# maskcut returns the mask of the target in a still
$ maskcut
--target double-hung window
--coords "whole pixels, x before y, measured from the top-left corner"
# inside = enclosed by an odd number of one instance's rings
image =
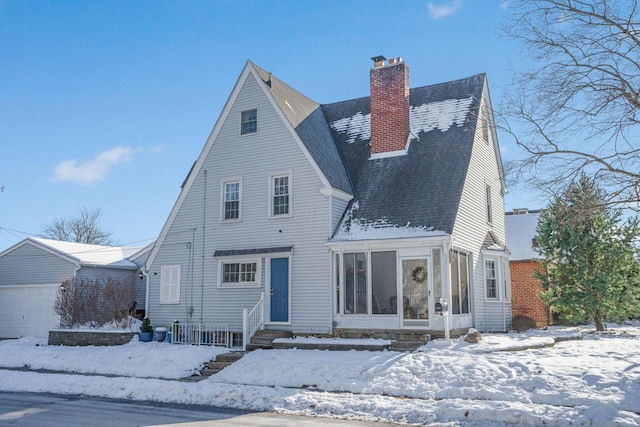
[[[257,109],[253,109],[249,110],[241,111],[241,135],[249,134],[257,132]]]
[[[291,173],[285,173],[283,174],[274,174],[270,175],[270,210],[269,217],[286,217],[291,216]]]
[[[222,192],[223,197],[222,210],[222,214],[221,216],[223,221],[237,221],[241,219],[241,180],[234,180],[232,181],[223,181]]]
[[[247,286],[259,286],[260,282],[260,262],[255,260],[231,261],[220,262],[221,277],[220,284],[221,287]]]
[[[496,261],[492,259],[486,259],[485,262],[485,267],[484,271],[485,275],[485,280],[486,298],[491,299],[498,299],[497,275],[496,266]]]

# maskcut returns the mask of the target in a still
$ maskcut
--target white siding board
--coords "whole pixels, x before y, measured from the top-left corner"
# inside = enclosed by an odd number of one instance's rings
[[[60,283],[63,278],[73,277],[76,268],[75,264],[56,255],[35,246],[27,243],[6,254],[0,258],[0,286],[27,285]]]
[[[473,149],[453,232],[455,239],[454,247],[472,252],[472,304],[474,323],[478,329],[488,330],[492,328],[502,330],[496,325],[503,325],[502,311],[486,304],[484,297],[484,281],[483,258],[479,252],[488,231],[493,231],[503,244],[507,241],[504,220],[504,202],[500,174],[496,160],[495,146],[491,138],[488,144],[483,138],[480,124],[476,129]],[[492,209],[493,213],[491,225],[487,222],[486,213],[486,184],[491,186]],[[488,136],[493,137],[491,131]],[[484,96],[487,96],[486,89]]]
[[[295,331],[308,331],[329,332],[331,323],[328,249],[325,244],[329,236],[329,199],[320,193],[323,183],[299,147],[288,128],[282,121],[255,79],[249,75],[220,129],[164,240],[150,268],[149,313],[154,323],[168,324],[174,319],[188,321],[186,313],[193,294],[193,321],[216,322],[229,322],[232,330],[240,331],[242,308],[252,308],[265,288],[266,278],[264,272],[267,260],[263,260],[260,288],[218,288],[218,260],[213,258],[215,250],[260,248],[294,245],[291,261],[291,329]],[[269,173],[291,171],[291,217],[269,219]],[[220,222],[220,182],[229,177],[242,178],[242,222]],[[176,305],[159,305],[159,272],[161,265],[182,265],[181,284],[181,303]],[[240,112],[253,108],[258,109],[258,133],[240,136]],[[186,247],[188,242],[192,242],[192,254]],[[205,245],[203,250],[203,225],[205,232]],[[206,200],[204,193],[206,171]]]

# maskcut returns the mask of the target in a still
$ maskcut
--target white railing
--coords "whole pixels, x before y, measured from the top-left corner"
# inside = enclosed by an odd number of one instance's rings
[[[228,324],[204,324],[174,323],[171,328],[171,340],[172,344],[188,344],[201,345],[230,346],[230,337]]]
[[[244,308],[243,311],[243,350],[245,350],[251,338],[257,330],[264,328],[264,307],[265,295],[262,291],[260,299],[251,310]]]

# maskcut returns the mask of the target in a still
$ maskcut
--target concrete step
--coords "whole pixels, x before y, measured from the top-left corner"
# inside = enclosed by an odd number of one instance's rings
[[[236,352],[232,352],[220,354],[216,356],[215,361],[218,362],[228,362],[232,363],[238,360],[243,357],[246,353],[245,352],[235,351]]]
[[[206,363],[204,368],[200,372],[201,377],[207,377],[215,374],[219,372],[244,356],[245,352],[231,352],[222,354],[216,356],[216,358]]]
[[[258,330],[254,335],[252,338],[257,337],[267,337],[272,339],[279,338],[288,338],[292,337],[292,333],[291,331],[287,331],[273,330],[266,329],[262,330]]]

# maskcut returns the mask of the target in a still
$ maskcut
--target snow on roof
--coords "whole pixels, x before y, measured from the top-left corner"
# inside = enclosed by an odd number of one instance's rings
[[[135,253],[141,249],[140,247],[118,247],[78,243],[39,238],[32,238],[30,239],[64,254],[76,258],[81,264],[104,265],[135,267],[136,265],[125,258]]]
[[[434,230],[430,228],[419,226],[415,227],[408,224],[402,227],[390,223],[385,218],[370,222],[366,222],[356,218],[342,223],[336,234],[331,240],[336,241],[380,240],[385,239],[402,238],[421,237],[442,236],[448,234],[443,231]]]
[[[473,101],[473,97],[459,99],[450,99],[432,102],[410,107],[410,123],[411,131],[416,135],[421,132],[427,132],[436,129],[445,132],[450,129],[453,125],[462,126],[469,111],[469,109]],[[340,133],[346,133],[348,136],[347,143],[353,143],[357,138],[361,140],[369,140],[371,137],[371,115],[359,112],[352,116],[340,119],[330,123],[331,128]]]
[[[510,261],[539,259],[540,255],[533,249],[533,240],[537,234],[536,230],[539,218],[539,212],[534,213],[505,215],[505,219],[507,246],[511,252]]]

